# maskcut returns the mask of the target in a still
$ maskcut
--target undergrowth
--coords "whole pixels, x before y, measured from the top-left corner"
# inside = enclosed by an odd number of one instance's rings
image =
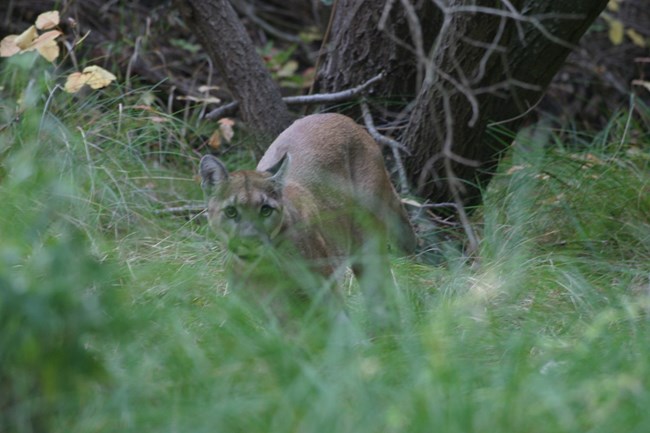
[[[287,325],[247,297],[227,290],[220,252],[199,214],[170,212],[171,208],[201,202],[200,187],[194,173],[198,155],[185,137],[202,135],[205,127],[141,102],[152,89],[128,92],[120,88],[78,97],[64,94],[27,58],[2,62],[0,125],[0,430],[10,432],[176,431],[317,432],[345,431],[364,432],[498,431],[505,432],[644,432],[650,430],[650,321],[650,142],[647,110],[640,106],[636,117],[622,112],[599,137],[572,139],[539,126],[520,134],[485,195],[484,205],[473,216],[481,244],[475,257],[469,258],[449,245],[442,265],[432,266],[406,259],[393,261],[400,296],[394,297],[397,327],[371,333],[354,312],[364,308],[353,286],[348,295],[349,319],[326,321],[298,315]],[[235,168],[243,156],[234,146],[229,162]]]

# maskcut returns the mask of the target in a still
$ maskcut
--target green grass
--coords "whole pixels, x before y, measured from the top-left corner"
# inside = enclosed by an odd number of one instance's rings
[[[589,141],[542,130],[520,134],[473,218],[481,241],[476,257],[469,260],[449,245],[443,264],[434,267],[405,259],[393,263],[399,290],[394,311],[397,327],[369,332],[355,285],[347,296],[350,320],[316,320],[306,313],[283,322],[247,296],[227,292],[220,251],[202,220],[158,211],[202,198],[194,172],[197,159],[186,138],[205,136],[197,123],[183,122],[155,108],[136,109],[143,92],[114,89],[78,98],[42,91],[53,82],[26,60],[3,63],[0,111],[0,409],[0,430],[10,432],[238,432],[486,432],[647,432],[650,428],[650,214],[650,141],[647,112],[629,123],[626,115],[614,116],[609,128]],[[237,165],[245,152],[234,149],[230,162]],[[28,93],[29,77],[36,81]]]

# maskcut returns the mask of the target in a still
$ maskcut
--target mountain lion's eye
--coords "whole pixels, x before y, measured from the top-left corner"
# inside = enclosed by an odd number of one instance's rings
[[[274,209],[274,208],[268,205],[263,205],[260,210],[260,215],[263,217],[267,217],[271,215]]]
[[[233,206],[229,206],[225,208],[224,207],[223,213],[224,211],[225,216],[230,219],[236,218],[238,215],[238,213],[235,207]]]

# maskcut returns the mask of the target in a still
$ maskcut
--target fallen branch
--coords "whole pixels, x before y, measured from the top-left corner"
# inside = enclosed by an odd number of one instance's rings
[[[372,78],[360,85],[344,91],[331,93],[294,96],[289,96],[281,99],[288,105],[312,105],[326,103],[332,103],[345,101],[353,98],[360,94],[370,86],[385,77],[383,72]],[[206,114],[205,118],[212,120],[235,114],[239,106],[239,101],[233,101]]]

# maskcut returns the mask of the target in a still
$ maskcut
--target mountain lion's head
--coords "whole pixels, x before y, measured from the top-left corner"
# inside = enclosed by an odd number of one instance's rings
[[[200,170],[203,188],[208,198],[208,212],[209,224],[229,251],[242,260],[250,260],[258,257],[266,246],[272,245],[282,228],[284,216],[283,210],[282,193],[288,158],[285,158],[268,172],[248,171],[237,171],[230,174],[222,162],[212,155],[206,155],[201,159]]]

